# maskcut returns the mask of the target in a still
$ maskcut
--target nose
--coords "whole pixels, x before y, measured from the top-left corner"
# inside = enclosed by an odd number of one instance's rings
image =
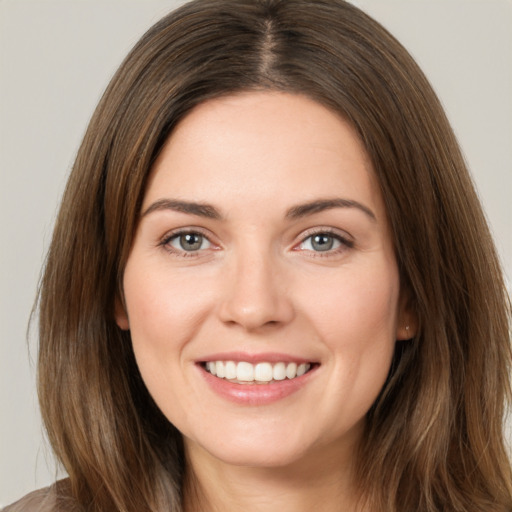
[[[292,299],[289,292],[289,285],[283,271],[272,257],[267,254],[253,254],[249,256],[240,255],[232,264],[223,283],[224,293],[219,309],[219,317],[225,324],[237,325],[248,331],[255,331],[272,326],[284,325],[292,320],[295,314]]]

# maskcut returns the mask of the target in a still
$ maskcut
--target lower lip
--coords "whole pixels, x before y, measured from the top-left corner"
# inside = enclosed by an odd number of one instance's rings
[[[311,378],[319,366],[314,365],[308,372],[301,376],[293,379],[287,379],[280,381],[276,381],[266,384],[239,384],[220,378],[214,376],[207,371],[201,365],[197,365],[203,377],[209,386],[215,393],[232,402],[243,405],[266,405],[280,400],[300,390]]]

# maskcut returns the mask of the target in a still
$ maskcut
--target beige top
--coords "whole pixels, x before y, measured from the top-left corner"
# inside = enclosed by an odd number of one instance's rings
[[[57,493],[56,488],[59,486],[67,487],[67,480],[62,480],[49,487],[34,491],[28,494],[16,502],[4,508],[1,512],[60,512],[70,511],[75,508],[70,505],[69,500],[61,499],[57,500]]]
[[[2,512],[53,512],[56,510],[55,505],[55,494],[50,486],[50,488],[41,489],[30,493],[19,500],[3,509]]]

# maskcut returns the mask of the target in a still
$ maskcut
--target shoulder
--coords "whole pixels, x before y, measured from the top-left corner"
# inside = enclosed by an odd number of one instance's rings
[[[1,512],[70,512],[77,509],[71,505],[70,500],[61,494],[62,490],[67,487],[67,480],[57,482],[49,487],[31,492],[16,502],[4,508]]]
[[[3,509],[2,512],[49,512],[55,510],[55,493],[52,486],[48,488],[42,489],[30,493],[19,500]]]

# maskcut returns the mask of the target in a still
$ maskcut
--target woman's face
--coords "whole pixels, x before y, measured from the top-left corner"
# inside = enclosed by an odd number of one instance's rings
[[[179,124],[167,142],[152,171],[143,202],[140,221],[124,275],[125,310],[118,306],[117,321],[121,328],[130,330],[136,359],[147,388],[166,417],[181,431],[191,460],[214,460],[237,465],[282,466],[310,457],[351,453],[360,438],[365,416],[386,380],[396,340],[406,338],[407,313],[401,306],[399,277],[383,201],[368,157],[354,130],[340,117],[307,97],[275,92],[250,92],[209,101],[197,107]]]

